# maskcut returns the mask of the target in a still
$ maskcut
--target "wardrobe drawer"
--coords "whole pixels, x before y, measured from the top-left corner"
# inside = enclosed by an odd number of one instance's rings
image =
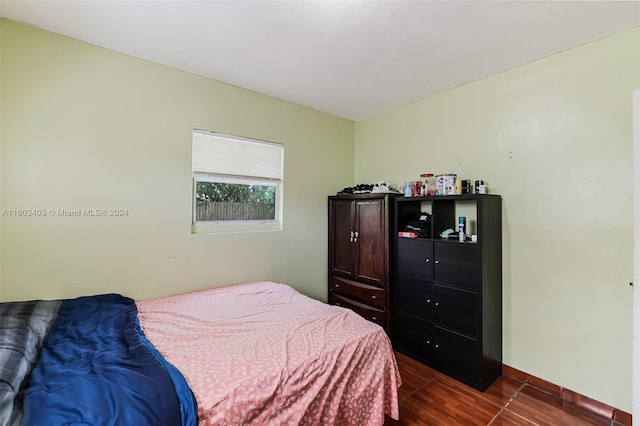
[[[355,299],[364,303],[384,310],[386,303],[386,291],[380,288],[339,277],[332,276],[330,288],[331,292],[349,297],[350,298]]]
[[[343,307],[350,309],[364,318],[377,324],[384,327],[386,317],[386,313],[382,310],[364,304],[355,300],[340,295],[332,292],[330,299],[330,304]]]

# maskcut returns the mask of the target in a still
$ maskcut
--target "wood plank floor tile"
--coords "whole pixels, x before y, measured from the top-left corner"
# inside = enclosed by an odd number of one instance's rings
[[[533,426],[616,425],[610,418],[602,417],[567,402],[563,402],[561,398],[539,389],[512,376],[502,375],[484,392],[480,392],[403,354],[396,352],[396,357],[403,383],[398,392],[399,396],[400,420],[396,421],[387,417],[384,426],[454,426],[458,425],[503,426]]]
[[[411,412],[414,418],[429,421],[434,418],[447,425],[470,425],[487,426],[500,411],[502,407],[491,402],[482,396],[482,394],[466,386],[462,386],[439,375],[425,386],[419,389],[400,403],[405,413]]]
[[[490,426],[536,426],[536,424],[526,419],[508,411],[504,409],[490,424]]]
[[[396,358],[399,370],[401,372],[402,384],[398,391],[399,402],[403,400],[418,389],[424,386],[439,375],[441,374],[433,369],[403,354],[396,352]]]
[[[508,411],[530,420],[540,426],[554,426],[558,425],[569,426],[596,425],[610,425],[611,420],[596,415],[585,410],[563,402],[560,398],[551,395],[527,384],[516,396],[513,400],[507,407]]]
[[[405,403],[406,400],[399,403],[400,413],[400,419],[397,421],[386,416],[384,426],[449,426],[422,410],[416,410],[411,404]]]
[[[517,393],[525,384],[511,377],[504,376],[500,376],[485,392],[481,392],[445,375],[441,375],[444,380],[450,381],[457,386],[465,388],[466,390],[492,402],[500,407],[504,407]]]

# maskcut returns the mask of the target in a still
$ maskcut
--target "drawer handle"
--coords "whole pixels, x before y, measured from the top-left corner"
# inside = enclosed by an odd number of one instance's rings
[[[438,349],[439,347],[438,343],[437,345],[436,343],[435,348]]]
[[[339,302],[336,302],[335,305],[337,306],[341,306]]]
[[[439,264],[439,260],[435,260],[435,264]]]
[[[435,302],[435,306],[439,306],[439,302]]]
[[[375,316],[371,318],[373,321],[376,321],[377,319]]]
[[[427,299],[426,302],[427,303],[431,303],[431,299]]]
[[[427,257],[425,260],[426,263],[429,263],[430,261],[429,257],[428,259]]]
[[[426,343],[428,345],[432,342],[429,340],[427,340]]]
[[[335,287],[338,288],[340,287],[339,284],[335,284]]]
[[[378,298],[374,295],[372,295],[371,297],[372,299],[376,299]]]

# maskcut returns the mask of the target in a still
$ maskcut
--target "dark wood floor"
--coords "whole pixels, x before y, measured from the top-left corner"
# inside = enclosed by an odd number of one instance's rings
[[[564,426],[579,425],[605,425],[616,426],[621,425],[609,419],[601,417],[567,403],[528,384],[503,375],[484,392],[480,392],[453,379],[396,351],[396,356],[403,383],[399,390],[400,421],[387,418],[384,426],[399,425],[436,425],[440,426],[469,425],[540,425],[560,425]]]

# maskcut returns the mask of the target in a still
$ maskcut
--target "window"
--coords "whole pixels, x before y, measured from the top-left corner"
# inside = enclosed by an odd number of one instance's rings
[[[229,135],[199,130],[193,131],[193,232],[237,231],[258,230],[281,230],[283,148],[281,144],[250,139]]]

